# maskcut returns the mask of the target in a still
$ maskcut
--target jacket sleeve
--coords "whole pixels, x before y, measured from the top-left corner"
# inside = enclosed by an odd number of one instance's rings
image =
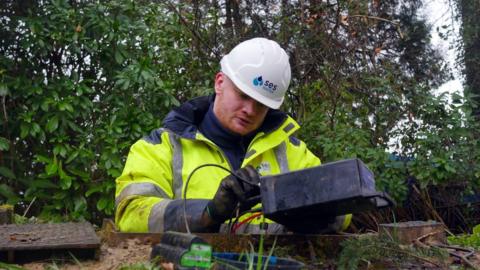
[[[290,170],[297,170],[301,169],[308,168],[320,165],[321,163],[320,159],[316,156],[310,151],[305,143],[293,135],[288,138],[287,146],[287,150],[288,162]]]
[[[131,147],[123,172],[116,180],[116,190],[115,203],[116,207],[115,216],[116,223],[121,232],[162,232],[170,230],[177,231],[185,231],[184,212],[186,215],[191,231],[198,232],[215,230],[217,228],[208,228],[202,225],[201,217],[208,200],[194,199],[184,201],[180,198],[174,198],[172,183],[173,179],[172,166],[173,152],[168,132],[160,129],[154,131],[148,136],[138,141]]]

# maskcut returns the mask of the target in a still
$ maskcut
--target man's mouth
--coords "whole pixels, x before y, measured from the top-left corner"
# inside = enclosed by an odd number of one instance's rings
[[[251,121],[247,119],[241,118],[239,117],[238,119],[240,123],[241,124],[245,126],[250,125],[251,125]]]

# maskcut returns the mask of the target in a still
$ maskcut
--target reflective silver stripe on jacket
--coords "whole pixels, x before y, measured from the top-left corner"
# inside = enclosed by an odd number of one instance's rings
[[[178,199],[182,198],[182,193],[183,181],[182,177],[183,159],[182,146],[179,140],[178,136],[170,132],[169,135],[170,143],[172,144],[173,152],[173,160],[172,164],[173,178],[173,187],[174,199]]]
[[[245,159],[247,159],[254,155],[256,152],[257,151],[253,149],[249,151],[245,154],[244,160]]]
[[[155,204],[151,209],[148,221],[148,232],[151,233],[160,233],[164,231],[164,216],[165,210],[168,205],[172,200],[167,199],[163,199],[163,200]]]
[[[275,156],[280,169],[280,173],[284,173],[289,172],[289,168],[288,163],[286,151],[286,144],[287,143],[283,142],[281,144],[274,148]]]
[[[169,198],[169,196],[158,186],[152,183],[146,182],[142,182],[144,183],[132,183],[126,186],[121,192],[115,199],[115,205],[118,206],[121,202],[121,201],[130,196],[138,195],[141,196],[151,196],[163,198]]]
[[[283,132],[287,133],[295,127],[296,126],[292,123],[290,123],[282,129],[285,131]]]

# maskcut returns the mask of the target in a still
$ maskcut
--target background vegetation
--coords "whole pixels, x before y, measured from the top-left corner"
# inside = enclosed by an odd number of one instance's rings
[[[480,174],[479,125],[472,112],[477,110],[474,82],[466,93],[434,95],[433,90],[452,76],[441,56],[431,45],[431,29],[417,13],[422,3],[416,0],[364,1],[288,1],[284,0],[216,1],[149,1],[115,0],[103,1],[81,0],[21,1],[5,0],[0,5],[0,96],[1,100],[0,137],[0,203],[16,204],[17,212],[24,213],[30,204],[29,214],[51,220],[85,219],[96,222],[113,213],[114,179],[120,174],[130,145],[158,126],[170,108],[191,97],[211,93],[213,76],[218,70],[220,57],[241,40],[259,36],[275,39],[288,51],[293,71],[291,86],[283,108],[303,125],[300,136],[324,162],[355,157],[362,159],[375,173],[378,188],[387,190],[400,204],[404,219],[435,218],[436,214],[425,215],[411,204],[413,195],[434,212],[439,203],[448,206],[440,191],[456,187],[452,205],[462,205],[478,189]],[[478,43],[478,31],[464,30],[460,44]],[[475,209],[466,207],[457,213],[465,225],[473,220]],[[475,1],[461,1],[463,5],[473,5]],[[465,70],[468,78],[476,75]],[[391,219],[389,213],[382,218]]]

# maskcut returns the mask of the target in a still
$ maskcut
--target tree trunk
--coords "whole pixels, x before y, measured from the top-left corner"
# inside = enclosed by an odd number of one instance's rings
[[[477,0],[460,0],[459,4],[463,27],[462,28],[462,35],[464,46],[464,58],[466,84],[465,91],[466,94],[478,95],[473,98],[477,105],[477,107],[473,109],[473,113],[476,119],[480,121],[480,45],[480,26],[478,23],[478,18],[480,15],[480,2]]]

